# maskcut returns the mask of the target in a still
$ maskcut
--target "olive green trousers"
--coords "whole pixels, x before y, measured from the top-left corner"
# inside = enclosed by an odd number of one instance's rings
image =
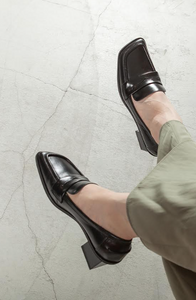
[[[174,295],[177,300],[196,300],[196,144],[187,130],[184,124],[177,120],[173,120],[165,123],[161,128],[159,136],[159,143],[157,160],[157,164],[153,170],[132,190],[127,199],[127,214],[131,225],[137,235],[145,246],[152,251],[162,256],[164,267],[171,287]]]

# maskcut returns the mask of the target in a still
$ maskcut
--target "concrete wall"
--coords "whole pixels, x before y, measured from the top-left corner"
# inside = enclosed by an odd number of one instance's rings
[[[159,300],[174,299],[165,275],[160,257],[146,249],[139,239],[133,242],[133,250],[119,265],[103,267],[89,271],[80,246],[87,241],[78,224],[56,209],[49,201],[42,187],[35,164],[35,154],[39,151],[51,151],[62,154],[71,159],[86,176],[100,185],[117,191],[129,192],[143,179],[156,164],[156,158],[140,150],[135,134],[136,124],[122,103],[117,90],[117,54],[124,45],[140,36],[145,38],[154,63],[167,90],[167,94],[182,118],[192,136],[196,138],[194,126],[196,122],[195,114],[196,42],[195,32],[196,24],[196,2],[192,0],[182,2],[178,0],[121,0],[9,0],[0,0],[0,167],[0,287],[0,300],[119,300]]]

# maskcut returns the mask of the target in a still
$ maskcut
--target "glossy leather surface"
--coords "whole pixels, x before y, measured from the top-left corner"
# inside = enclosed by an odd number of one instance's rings
[[[127,253],[129,253],[131,249],[131,240],[124,240],[114,235],[98,225],[89,218],[76,206],[70,198],[67,193],[74,194],[78,192],[83,187],[88,184],[94,184],[78,170],[70,160],[63,156],[55,153],[47,152],[38,152],[36,156],[36,163],[42,183],[46,193],[53,204],[58,208],[78,222],[87,237],[100,257],[109,263],[117,263],[121,261]]]
[[[130,98],[130,95],[133,95],[136,101],[143,99],[143,94],[142,89],[146,86],[150,84],[158,85],[157,86],[158,89],[165,92],[166,91],[162,84],[161,80],[157,71],[156,71],[149,54],[147,48],[145,41],[141,38],[139,38],[126,45],[121,51],[121,62],[122,66],[121,75],[121,87],[124,98],[126,99]]]
[[[128,109],[132,115],[137,125],[143,141],[148,152],[153,156],[157,156],[158,145],[151,135],[150,131],[142,120],[137,112],[133,103],[131,99],[131,94],[137,102],[150,94],[159,91],[166,91],[162,84],[161,80],[157,71],[156,71],[149,54],[144,39],[138,38],[133,41],[125,46],[119,53],[118,58],[118,87],[119,93],[125,105]]]

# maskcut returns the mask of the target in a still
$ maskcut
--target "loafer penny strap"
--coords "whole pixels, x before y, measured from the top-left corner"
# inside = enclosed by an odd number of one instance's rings
[[[145,73],[138,77],[138,82],[134,84],[127,82],[125,84],[125,89],[127,98],[129,98],[131,94],[137,93],[137,99],[133,98],[136,100],[140,100],[139,98],[143,99],[140,96],[140,89],[142,95],[142,89],[148,85],[153,84],[154,84],[157,86],[157,90],[166,91],[162,84],[161,80],[157,71],[152,71],[150,72]]]
[[[86,177],[78,174],[77,176],[71,175],[60,178],[54,185],[51,191],[54,195],[60,202],[62,201],[62,197],[65,193],[66,192],[75,184],[79,182],[86,182],[90,183],[89,179]]]

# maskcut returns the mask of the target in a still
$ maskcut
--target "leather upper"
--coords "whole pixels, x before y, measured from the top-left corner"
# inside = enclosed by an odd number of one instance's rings
[[[130,83],[128,80],[124,85],[125,92],[126,96],[126,99],[128,99],[132,93],[133,94],[137,92],[138,94],[140,89],[141,90],[144,87],[150,84],[155,83],[160,84],[162,85],[158,72],[154,71],[151,72],[145,73],[144,73],[139,77],[139,81],[135,82],[137,81]],[[134,98],[135,100],[135,97]]]
[[[162,84],[160,77],[154,66],[147,49],[144,39],[138,38],[127,45],[120,51],[119,55],[121,58],[122,66],[120,74],[121,88],[124,98],[127,99],[132,95],[134,95],[134,99],[137,101],[142,99],[143,95],[142,94],[142,89],[148,85],[153,84],[157,86],[157,90],[166,91]]]

